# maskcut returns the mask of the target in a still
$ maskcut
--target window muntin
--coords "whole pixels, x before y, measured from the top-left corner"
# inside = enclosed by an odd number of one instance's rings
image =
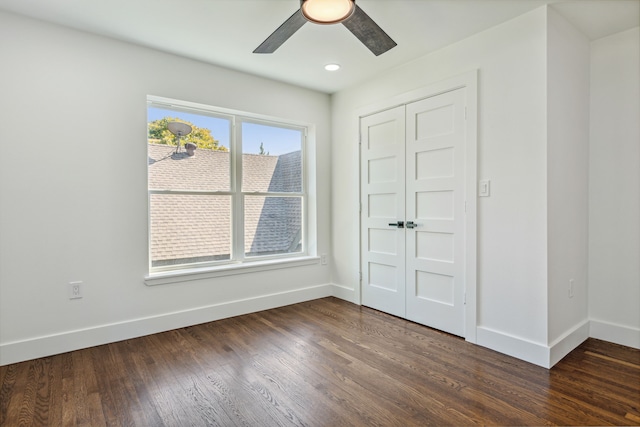
[[[182,107],[172,101],[171,105],[149,100],[148,121],[151,130],[152,123],[167,117],[188,123],[199,130],[205,127],[217,143],[217,147],[198,147],[192,157],[184,150],[184,143],[193,141],[189,136],[181,138],[181,149],[176,153],[176,144],[166,137],[163,145],[150,135],[148,142],[149,158],[150,272],[278,258],[288,258],[306,254],[305,239],[305,215],[306,197],[304,177],[304,151],[306,128],[284,122],[267,121],[244,114],[229,114],[203,108]]]

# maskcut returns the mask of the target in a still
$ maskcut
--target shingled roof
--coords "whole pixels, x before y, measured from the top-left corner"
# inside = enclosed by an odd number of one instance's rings
[[[150,198],[151,216],[151,246],[152,266],[159,266],[229,259],[231,239],[231,196],[221,195],[152,194]],[[149,190],[230,191],[230,152],[197,149],[194,157],[183,153],[174,154],[175,147],[164,145],[148,144],[149,166]],[[301,251],[301,225],[302,205],[301,198],[252,196],[248,195],[245,199],[245,250],[248,255],[261,255]],[[243,154],[243,191],[248,192],[301,192],[301,151],[297,151],[279,156]]]

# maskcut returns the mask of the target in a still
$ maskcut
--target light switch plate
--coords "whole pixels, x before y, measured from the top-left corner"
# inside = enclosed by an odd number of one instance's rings
[[[482,197],[489,197],[490,195],[490,180],[480,180],[479,183],[479,196]]]

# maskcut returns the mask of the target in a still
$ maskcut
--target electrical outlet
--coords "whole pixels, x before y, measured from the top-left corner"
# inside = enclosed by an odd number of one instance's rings
[[[574,279],[570,279],[569,281],[568,294],[569,298],[573,298],[574,294]]]
[[[69,294],[69,299],[79,299],[83,297],[82,290],[82,283],[81,281],[77,281],[75,282],[71,282],[70,281],[68,290]]]
[[[321,264],[323,265],[327,265],[327,254],[321,254]]]

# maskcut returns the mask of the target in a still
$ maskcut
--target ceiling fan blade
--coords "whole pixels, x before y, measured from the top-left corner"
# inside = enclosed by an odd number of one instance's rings
[[[277,49],[289,38],[307,22],[301,10],[299,9],[279,27],[259,46],[252,53],[263,53],[268,54],[272,53]]]
[[[360,7],[357,4],[353,15],[342,23],[348,29],[373,53],[377,56],[389,50],[397,45]]]

